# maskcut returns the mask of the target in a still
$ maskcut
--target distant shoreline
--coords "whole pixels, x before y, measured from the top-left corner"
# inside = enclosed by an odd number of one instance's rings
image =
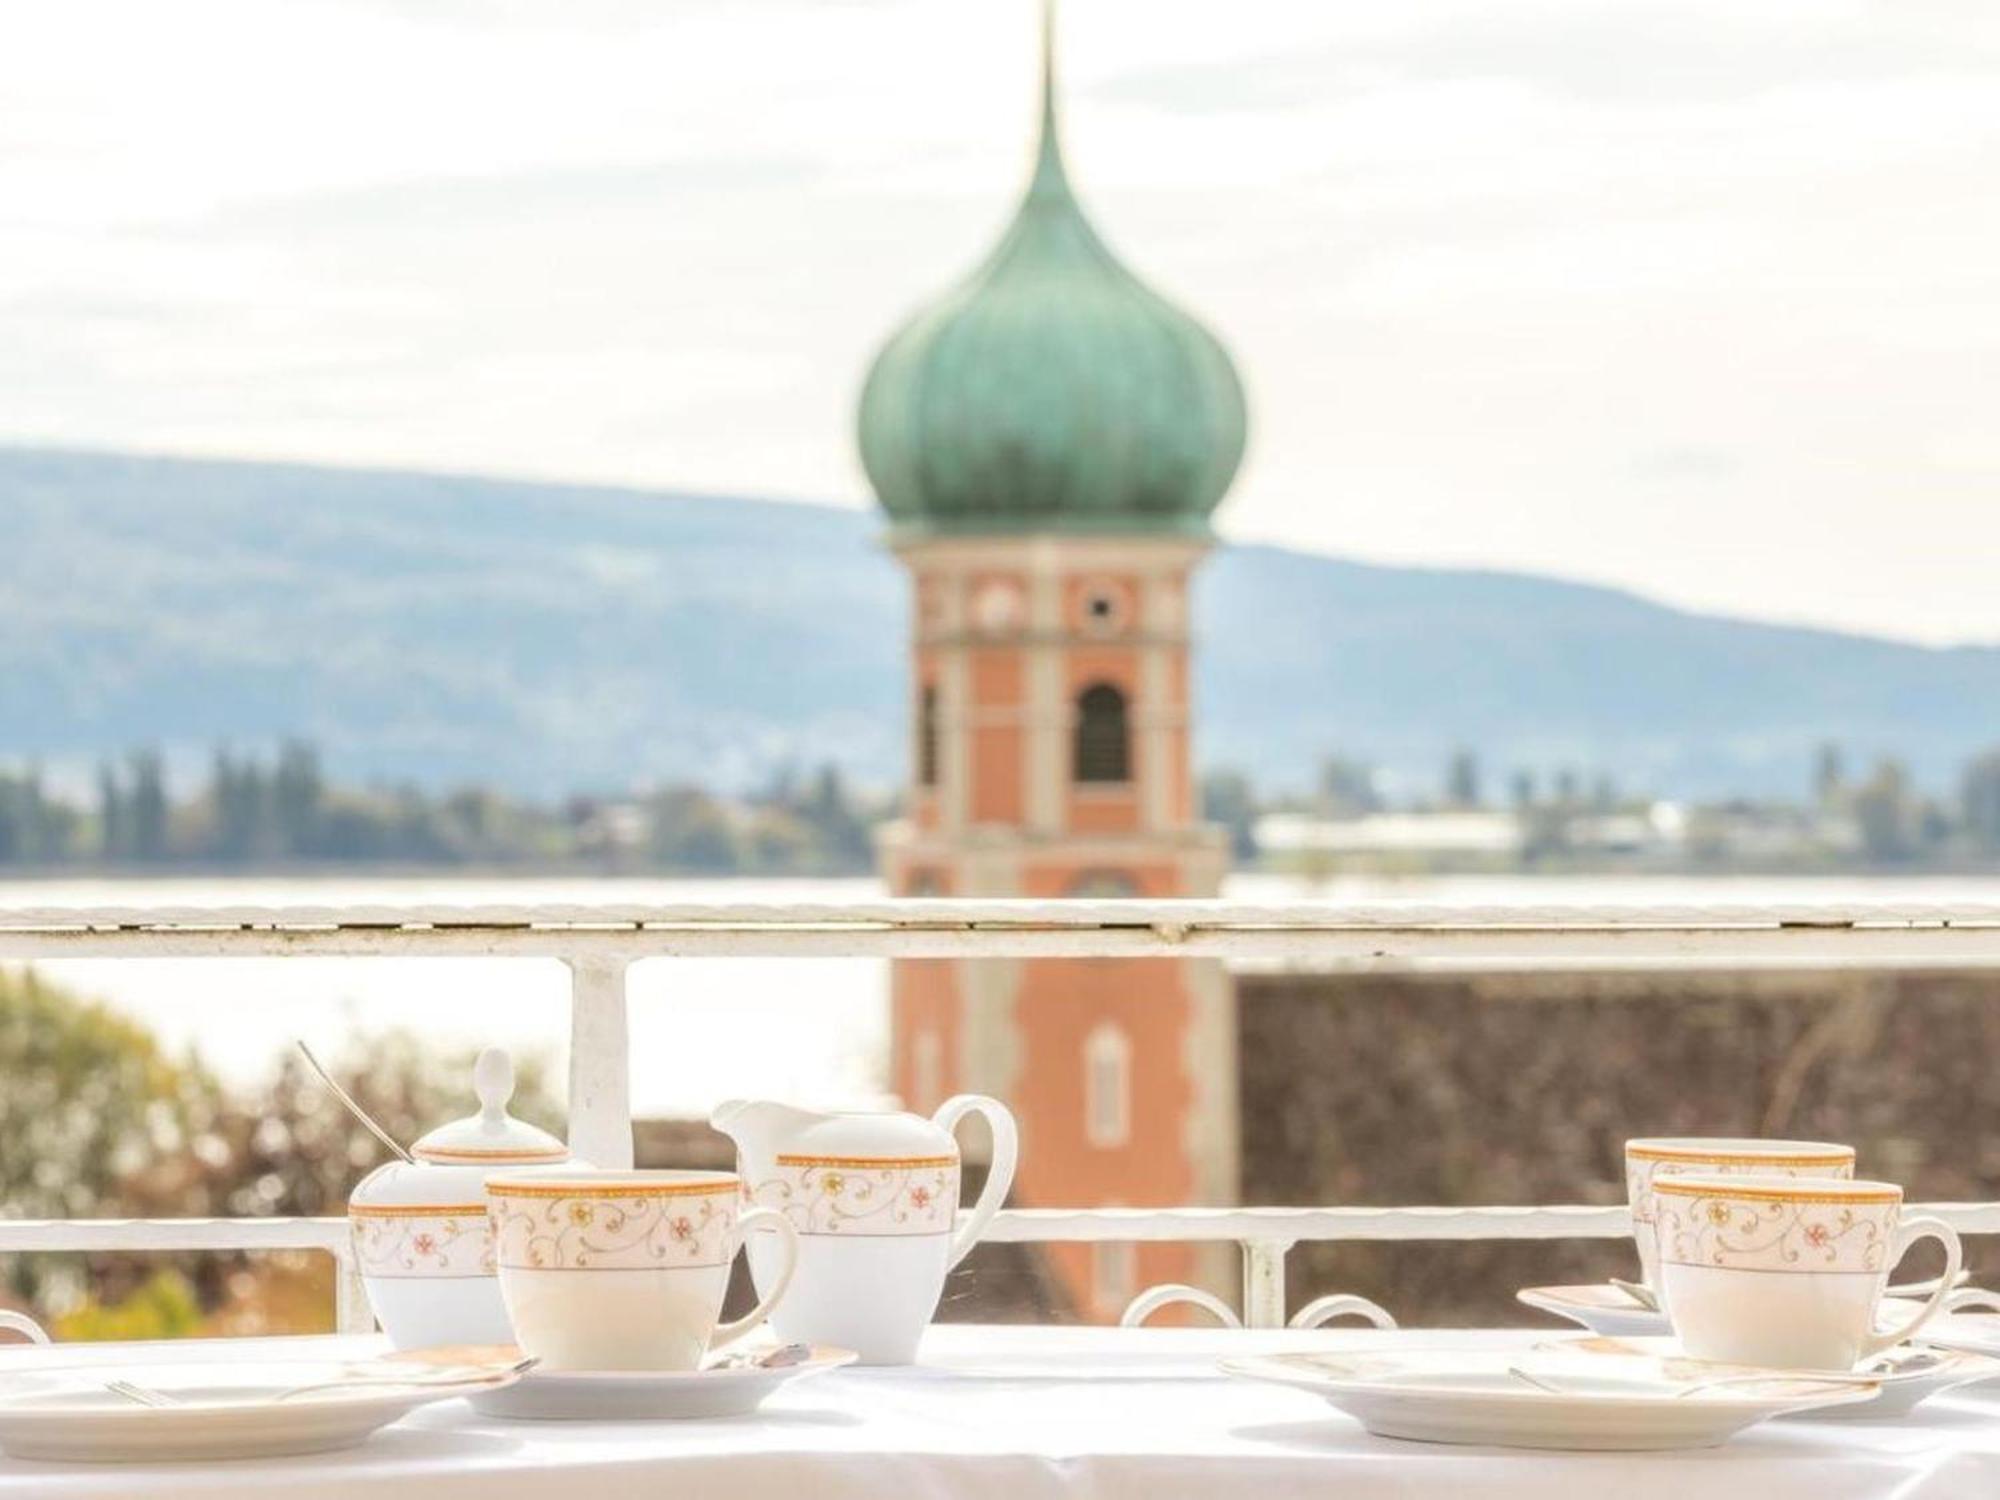
[[[777,871],[708,871],[680,868],[608,870],[587,865],[438,865],[313,862],[233,867],[192,862],[145,865],[98,866],[94,865],[0,866],[0,884],[187,882],[403,880],[418,881],[536,881],[567,880],[657,882],[769,883],[773,881],[847,881],[873,878],[873,869]]]
[[[228,883],[234,881],[327,883],[365,881],[534,883],[554,881],[707,883],[748,886],[773,883],[870,881],[880,878],[873,868],[731,871],[667,868],[610,870],[585,864],[460,864],[342,863],[312,861],[249,866],[180,862],[161,864],[0,866],[0,887],[34,884]],[[1231,867],[1226,878],[1272,879],[1302,886],[1356,882],[1413,882],[1460,879],[1546,881],[1612,878],[1623,880],[1793,880],[1810,881],[2000,879],[2000,860],[1948,862],[1786,864],[1781,862],[1728,864],[1549,861],[1532,866],[1471,862],[1408,863],[1358,860],[1338,866],[1316,868],[1292,859]]]

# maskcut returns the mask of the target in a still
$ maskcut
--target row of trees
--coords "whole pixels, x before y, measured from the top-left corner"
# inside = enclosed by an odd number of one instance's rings
[[[98,768],[94,801],[78,803],[51,792],[38,768],[0,774],[0,865],[52,868],[69,866],[242,868],[321,864],[565,868],[706,873],[848,873],[871,867],[870,828],[888,809],[855,793],[832,765],[811,774],[781,773],[758,795],[733,799],[693,786],[670,787],[620,800],[577,796],[551,806],[472,787],[434,794],[413,786],[365,788],[329,783],[313,746],[291,741],[268,758],[217,750],[203,784],[177,796],[158,751],[141,750]]]
[[[1686,806],[1690,859],[1729,858],[1731,826],[1789,827],[1801,848],[1817,843],[1825,857],[1878,865],[2000,858],[2000,747],[1975,756],[1964,765],[1952,793],[1927,794],[1898,759],[1881,758],[1861,774],[1852,773],[1839,746],[1828,743],[1817,752],[1804,798],[1733,798]],[[1563,767],[1543,776],[1519,768],[1506,776],[1502,795],[1490,797],[1480,763],[1472,750],[1458,749],[1447,759],[1437,795],[1402,804],[1399,810],[1418,812],[1504,811],[1520,819],[1529,836],[1523,845],[1527,857],[1568,851],[1567,833],[1582,820],[1647,810],[1652,800],[1623,791],[1609,774]],[[1247,777],[1231,771],[1214,772],[1202,784],[1206,815],[1228,829],[1239,861],[1256,860],[1255,823],[1266,811],[1302,811],[1337,820],[1393,810],[1373,767],[1363,760],[1337,755],[1323,761],[1312,796],[1265,803]]]
[[[51,792],[36,768],[0,773],[0,867],[207,867],[231,869],[342,864],[747,874],[842,874],[872,869],[871,830],[893,805],[855,792],[832,765],[808,775],[782,773],[757,795],[732,799],[694,785],[670,786],[619,800],[579,796],[547,805],[472,787],[437,793],[411,786],[366,788],[330,783],[311,744],[291,741],[267,758],[217,750],[202,785],[176,795],[157,751],[140,750],[98,769],[94,799],[71,800]],[[1735,799],[1687,809],[1706,828],[1751,818],[1824,827],[1830,844],[1875,864],[2000,855],[2000,748],[1977,756],[1964,767],[1955,795],[1926,795],[1897,760],[1883,759],[1861,776],[1850,775],[1836,746],[1818,755],[1805,799],[1793,801]],[[1445,765],[1439,795],[1411,805],[1422,811],[1509,810],[1559,848],[1567,820],[1644,807],[1605,774],[1561,769],[1543,778],[1517,769],[1491,801],[1477,757],[1459,749]],[[1352,758],[1331,757],[1312,798],[1271,803],[1239,772],[1214,772],[1202,786],[1207,815],[1229,829],[1240,862],[1255,860],[1254,822],[1265,811],[1306,809],[1341,819],[1388,809],[1373,769]]]
[[[1560,767],[1543,778],[1530,769],[1516,768],[1505,779],[1504,807],[1519,812],[1547,809],[1582,811],[1613,811],[1625,800],[1613,776],[1601,771],[1587,775],[1573,767]],[[1354,817],[1389,810],[1391,800],[1385,795],[1373,766],[1362,760],[1336,754],[1321,762],[1318,785],[1312,801],[1313,809],[1329,817]],[[1438,797],[1420,800],[1410,811],[1460,811],[1491,810],[1495,804],[1487,795],[1487,778],[1476,753],[1461,747],[1448,756]]]

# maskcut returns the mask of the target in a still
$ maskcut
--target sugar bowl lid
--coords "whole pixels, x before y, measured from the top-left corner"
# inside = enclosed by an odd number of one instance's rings
[[[348,1201],[351,1216],[395,1216],[415,1213],[484,1215],[484,1174],[496,1167],[521,1167],[568,1162],[571,1154],[558,1138],[505,1112],[515,1087],[511,1057],[501,1048],[487,1048],[480,1053],[474,1068],[474,1087],[481,1106],[477,1114],[443,1125],[421,1137],[410,1150],[410,1159],[383,1163],[356,1185]]]
[[[505,1109],[515,1089],[515,1075],[510,1055],[503,1048],[489,1047],[480,1052],[473,1070],[474,1092],[480,1103],[479,1112],[440,1126],[420,1137],[410,1149],[417,1161],[448,1165],[518,1164],[567,1161],[569,1153],[563,1142],[548,1132],[511,1116]]]

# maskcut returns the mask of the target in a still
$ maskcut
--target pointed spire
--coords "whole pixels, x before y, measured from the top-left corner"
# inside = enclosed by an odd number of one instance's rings
[[[1036,165],[1030,189],[1030,195],[1044,191],[1067,192],[1066,175],[1061,155],[1057,103],[1057,86],[1055,52],[1056,0],[1042,0],[1041,91],[1041,120]]]
[[[877,355],[862,392],[857,427],[863,466],[899,535],[968,537],[1051,534],[1208,536],[1209,517],[1233,478],[1243,452],[1246,424],[1243,391],[1225,349],[1201,324],[1137,280],[1094,232],[1067,179],[1060,146],[1055,0],[1042,0],[1040,132],[1028,191],[992,250],[964,277],[906,322]]]

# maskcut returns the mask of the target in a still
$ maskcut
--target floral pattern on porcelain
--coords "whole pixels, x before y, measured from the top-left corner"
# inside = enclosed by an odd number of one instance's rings
[[[350,1212],[350,1226],[361,1273],[371,1277],[400,1278],[442,1277],[447,1278],[489,1277],[495,1274],[493,1243],[485,1207],[476,1205],[464,1208],[419,1209],[354,1207]]]
[[[1678,1265],[1739,1270],[1879,1274],[1887,1270],[1900,1212],[1900,1198],[1877,1195],[1801,1192],[1796,1194],[1675,1190],[1670,1185],[1658,1191],[1658,1240],[1662,1261]]]
[[[780,1154],[776,1157],[776,1175],[757,1184],[748,1194],[755,1204],[780,1210],[801,1234],[854,1237],[946,1234],[952,1230],[959,1199],[960,1160],[954,1156],[887,1158]]]
[[[1852,1152],[1845,1155],[1803,1153],[1793,1157],[1733,1153],[1721,1147],[1708,1154],[1693,1147],[1655,1153],[1642,1148],[1628,1147],[1625,1160],[1628,1200],[1634,1227],[1655,1224],[1657,1216],[1654,1180],[1663,1175],[1698,1173],[1709,1175],[1764,1175],[1851,1178],[1855,1167]]]
[[[725,1265],[735,1256],[738,1184],[734,1179],[669,1191],[622,1191],[547,1190],[532,1193],[496,1188],[490,1192],[489,1211],[499,1264],[511,1268],[559,1270],[663,1269]]]

